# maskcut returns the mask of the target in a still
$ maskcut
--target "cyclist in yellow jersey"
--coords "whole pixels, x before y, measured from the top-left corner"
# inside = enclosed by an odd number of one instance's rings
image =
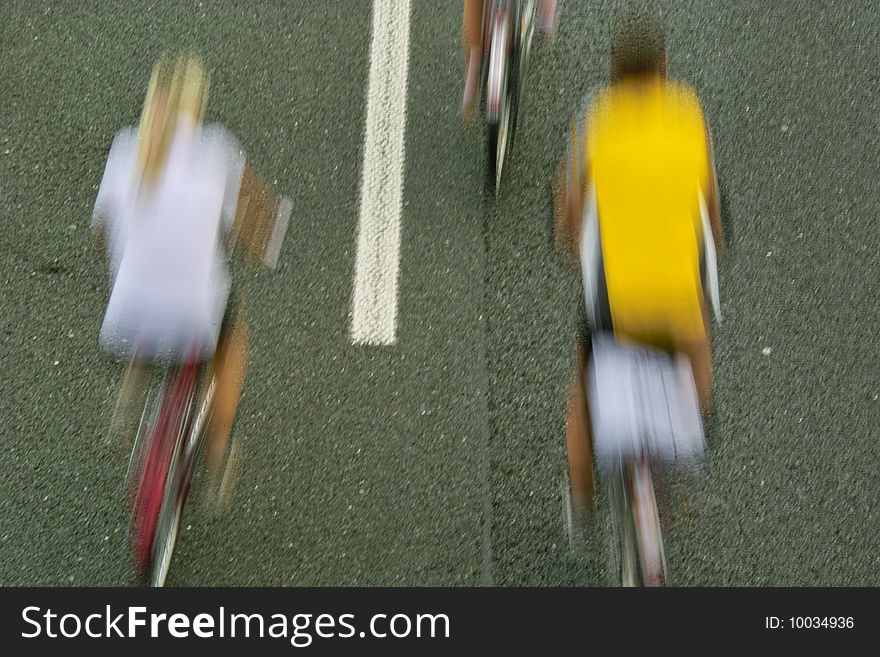
[[[714,284],[714,256],[720,246],[720,213],[711,141],[699,99],[689,85],[667,79],[665,46],[662,32],[649,18],[629,13],[616,23],[612,37],[611,67],[612,83],[590,101],[582,126],[574,123],[570,148],[557,189],[556,237],[558,247],[581,265],[590,331],[612,331],[617,338],[685,354],[690,361],[702,410],[710,405],[712,377],[708,306],[710,296],[718,305]],[[592,465],[583,370],[588,354],[579,340],[577,373],[570,391],[567,425],[572,503],[581,511],[588,509],[592,494]]]

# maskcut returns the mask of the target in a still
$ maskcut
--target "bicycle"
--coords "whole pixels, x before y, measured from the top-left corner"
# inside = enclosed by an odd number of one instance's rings
[[[699,464],[705,453],[705,438],[700,410],[690,364],[685,357],[639,345],[624,344],[605,331],[593,335],[592,355],[588,367],[588,382],[593,442],[597,464],[606,481],[611,517],[611,572],[614,579],[624,586],[665,586],[669,580],[661,523],[652,471]]]
[[[511,149],[516,131],[519,107],[536,23],[537,0],[494,0],[484,5],[483,26],[483,49],[482,88],[487,127],[486,143],[487,161],[487,184],[493,187],[496,196],[500,187],[501,176],[506,157]]]
[[[129,535],[133,552],[135,571],[140,581],[158,587],[164,586],[167,577],[195,467],[204,445],[206,426],[210,418],[216,379],[194,349],[182,364],[171,367],[159,382],[154,380],[147,390],[135,435],[126,475],[127,488],[131,488],[136,478]]]

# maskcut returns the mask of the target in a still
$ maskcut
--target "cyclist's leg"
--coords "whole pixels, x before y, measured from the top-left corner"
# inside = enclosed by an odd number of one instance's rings
[[[690,362],[701,408],[704,415],[708,412],[711,403],[712,383],[711,341],[709,315],[706,300],[701,297],[703,320],[705,330],[703,336],[695,339],[691,337],[687,338],[677,337],[674,341],[675,350],[685,355]]]
[[[587,512],[592,508],[594,487],[593,476],[592,448],[587,401],[587,393],[584,375],[587,357],[582,340],[577,340],[575,370],[571,380],[567,402],[566,429],[567,449],[573,508],[579,513]]]
[[[558,12],[558,0],[540,0],[539,4],[538,21],[538,25],[541,32],[546,38],[552,38],[555,34],[557,24]]]
[[[609,331],[613,329],[610,317],[608,294],[600,243],[596,231],[595,216],[587,220],[586,239],[592,240],[591,245],[576,253],[582,258],[581,264],[584,293],[580,300],[579,309],[580,320],[576,343],[576,369],[570,385],[566,421],[566,430],[573,506],[580,511],[587,511],[592,507],[594,490],[593,473],[592,440],[585,372],[591,353],[591,331]]]
[[[246,372],[248,351],[248,331],[242,306],[238,304],[233,315],[228,310],[213,361],[213,371],[216,378],[212,413],[208,428],[206,463],[210,473],[217,478],[222,474],[224,463],[223,458],[234,420]]]
[[[122,438],[126,445],[136,427],[137,414],[139,413],[149,369],[149,364],[132,356],[129,361],[120,384],[116,403],[111,421],[107,442]]]
[[[461,110],[465,120],[471,120],[479,91],[482,55],[482,42],[483,0],[464,0],[463,23],[462,27],[463,39],[463,51],[466,69],[466,78]]]

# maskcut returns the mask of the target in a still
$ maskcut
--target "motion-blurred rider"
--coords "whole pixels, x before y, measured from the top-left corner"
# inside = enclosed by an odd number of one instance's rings
[[[704,413],[711,401],[712,375],[708,305],[717,302],[715,255],[721,248],[720,209],[710,133],[696,92],[686,84],[668,79],[663,31],[652,21],[637,14],[626,14],[614,27],[611,51],[611,84],[589,102],[583,122],[575,121],[569,155],[563,165],[558,187],[556,236],[558,248],[581,266],[590,331],[609,330],[619,339],[686,354],[692,368],[698,396]],[[573,506],[582,514],[592,502],[592,464],[584,374],[588,347],[581,341],[577,347],[579,364],[569,399],[567,433]]]
[[[188,54],[162,57],[154,67],[138,129],[124,127],[113,140],[94,208],[93,226],[105,242],[109,259],[112,288],[100,333],[100,345],[112,355],[131,362],[121,388],[117,417],[126,415],[141,392],[146,365],[181,363],[194,352],[210,363],[216,378],[215,402],[208,430],[207,464],[215,482],[221,480],[225,452],[246,371],[248,334],[241,303],[228,304],[232,282],[224,251],[233,246],[266,266],[274,266],[291,208],[289,200],[276,197],[250,166],[234,137],[219,125],[201,125],[208,93],[208,77],[198,57]]]

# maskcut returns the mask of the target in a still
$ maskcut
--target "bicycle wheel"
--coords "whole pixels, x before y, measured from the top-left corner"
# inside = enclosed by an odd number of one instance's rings
[[[512,69],[510,77],[509,88],[510,120],[508,153],[513,149],[518,121],[519,105],[525,83],[528,64],[535,27],[537,8],[537,0],[525,0],[517,3],[517,15],[515,20],[514,39],[514,52]]]
[[[640,570],[642,574],[643,586],[665,586],[667,579],[665,552],[656,497],[650,467],[646,461],[632,465],[631,474],[633,521],[638,548]]]
[[[627,587],[642,586],[629,497],[628,478],[625,467],[615,469],[609,476],[608,494],[610,507],[611,527],[609,584]]]
[[[175,457],[188,425],[195,385],[195,372],[192,365],[177,368],[169,378],[170,384],[166,390],[156,425],[152,433],[136,497],[132,519],[135,567],[139,577],[145,580],[151,577],[155,537],[165,500],[167,486]]]
[[[131,537],[133,545],[135,570],[140,579],[145,579],[149,573],[153,539],[163,500],[172,450],[174,433],[171,426],[174,416],[173,404],[178,386],[178,376],[172,376],[161,403],[157,422],[150,432],[144,461],[135,495],[131,523]]]
[[[630,462],[622,465],[611,474],[609,485],[609,496],[612,525],[611,574],[617,584],[627,587],[664,586],[668,579],[662,534],[650,470],[647,464]]]
[[[152,544],[150,570],[150,585],[154,587],[161,587],[165,584],[177,538],[181,521],[184,501],[181,492],[186,474],[180,464],[181,456],[175,456],[164,493],[164,498],[160,511]],[[182,448],[182,444],[177,447]]]
[[[164,586],[170,567],[186,500],[190,487],[195,464],[201,443],[201,436],[205,421],[205,416],[211,400],[206,396],[194,416],[198,380],[201,370],[199,364],[191,363],[186,366],[184,376],[180,426],[170,460],[168,473],[161,506],[151,547],[150,582],[151,586],[158,587]]]
[[[486,143],[487,167],[487,185],[497,194],[509,141],[510,113],[510,98],[509,94],[511,71],[511,23],[509,9],[506,5],[497,7],[493,14],[486,95],[487,132]]]

